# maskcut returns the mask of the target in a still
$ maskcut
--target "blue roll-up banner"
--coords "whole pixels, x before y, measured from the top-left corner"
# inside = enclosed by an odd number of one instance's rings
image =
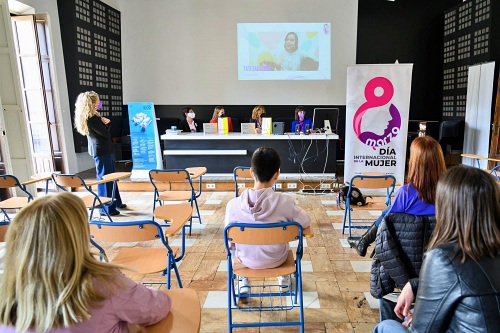
[[[133,165],[131,179],[149,179],[149,170],[156,169],[162,169],[162,160],[154,106],[152,102],[132,102],[128,104],[128,109],[130,132],[131,146]]]

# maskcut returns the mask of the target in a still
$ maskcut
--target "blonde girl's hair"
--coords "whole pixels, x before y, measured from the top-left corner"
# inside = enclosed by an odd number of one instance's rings
[[[78,95],[75,105],[75,117],[74,121],[76,130],[82,135],[88,135],[89,133],[87,122],[87,120],[95,114],[98,114],[94,108],[94,105],[99,98],[99,96],[96,92],[92,91],[87,91]]]
[[[214,110],[214,112],[212,118],[213,119],[218,119],[218,114],[220,110],[225,109],[221,106],[216,106]]]
[[[252,112],[252,119],[258,120],[257,119],[262,116],[261,115],[266,113],[264,106],[259,105],[255,107],[254,108]]]
[[[439,180],[436,196],[436,226],[428,245],[428,249],[452,242],[457,245],[455,255],[460,256],[462,263],[468,258],[478,261],[488,257],[494,257],[500,255],[500,189],[493,177],[482,169],[461,165],[449,169]]]
[[[90,307],[97,307],[106,297],[97,291],[94,284],[96,278],[110,295],[119,287],[115,284],[121,274],[115,265],[99,262],[90,251],[90,235],[87,211],[81,199],[67,192],[62,192],[57,194],[36,199],[17,214],[8,228],[6,239],[6,249],[4,274],[0,282],[0,324],[14,327],[19,332],[30,330],[45,332],[60,328],[69,327],[90,318]]]

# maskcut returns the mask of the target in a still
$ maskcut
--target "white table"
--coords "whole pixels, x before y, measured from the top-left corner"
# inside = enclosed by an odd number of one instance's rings
[[[249,166],[253,152],[259,147],[268,146],[277,150],[280,155],[282,164],[281,169],[281,174],[299,174],[305,172],[309,174],[335,174],[336,154],[336,146],[338,135],[334,134],[324,134],[297,135],[293,134],[275,135],[252,134],[230,133],[226,135],[197,133],[182,133],[178,135],[162,135],[161,139],[165,141],[163,155],[166,168],[184,168],[194,165],[202,165],[207,167],[207,175],[232,174],[233,167],[240,166]]]

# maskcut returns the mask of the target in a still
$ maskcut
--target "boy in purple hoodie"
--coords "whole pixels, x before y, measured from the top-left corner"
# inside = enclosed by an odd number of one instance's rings
[[[251,173],[254,179],[254,187],[244,191],[240,196],[229,201],[226,208],[225,225],[238,222],[245,223],[271,223],[293,221],[300,223],[304,228],[308,227],[311,221],[307,213],[296,205],[293,197],[275,192],[272,187],[279,177],[281,161],[279,155],[272,147],[260,147],[254,152],[251,162]],[[289,248],[289,244],[263,245],[255,245],[233,244],[236,255],[245,266],[254,269],[264,269],[277,267],[286,261]],[[247,278],[239,277],[240,293],[248,293],[250,284]],[[278,278],[282,291],[287,291],[289,284],[289,276]]]

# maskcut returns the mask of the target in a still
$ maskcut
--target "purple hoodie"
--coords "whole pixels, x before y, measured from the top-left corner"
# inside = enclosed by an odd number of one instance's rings
[[[271,187],[259,190],[249,189],[243,192],[240,196],[229,201],[226,208],[225,224],[227,225],[235,222],[250,223],[270,223],[292,221],[300,223],[304,228],[309,226],[311,221],[307,213],[296,205],[293,197],[276,193]],[[251,245],[235,244],[236,251],[236,255],[245,266],[254,269],[262,269],[278,267],[286,260],[288,254],[289,244],[265,245]]]

